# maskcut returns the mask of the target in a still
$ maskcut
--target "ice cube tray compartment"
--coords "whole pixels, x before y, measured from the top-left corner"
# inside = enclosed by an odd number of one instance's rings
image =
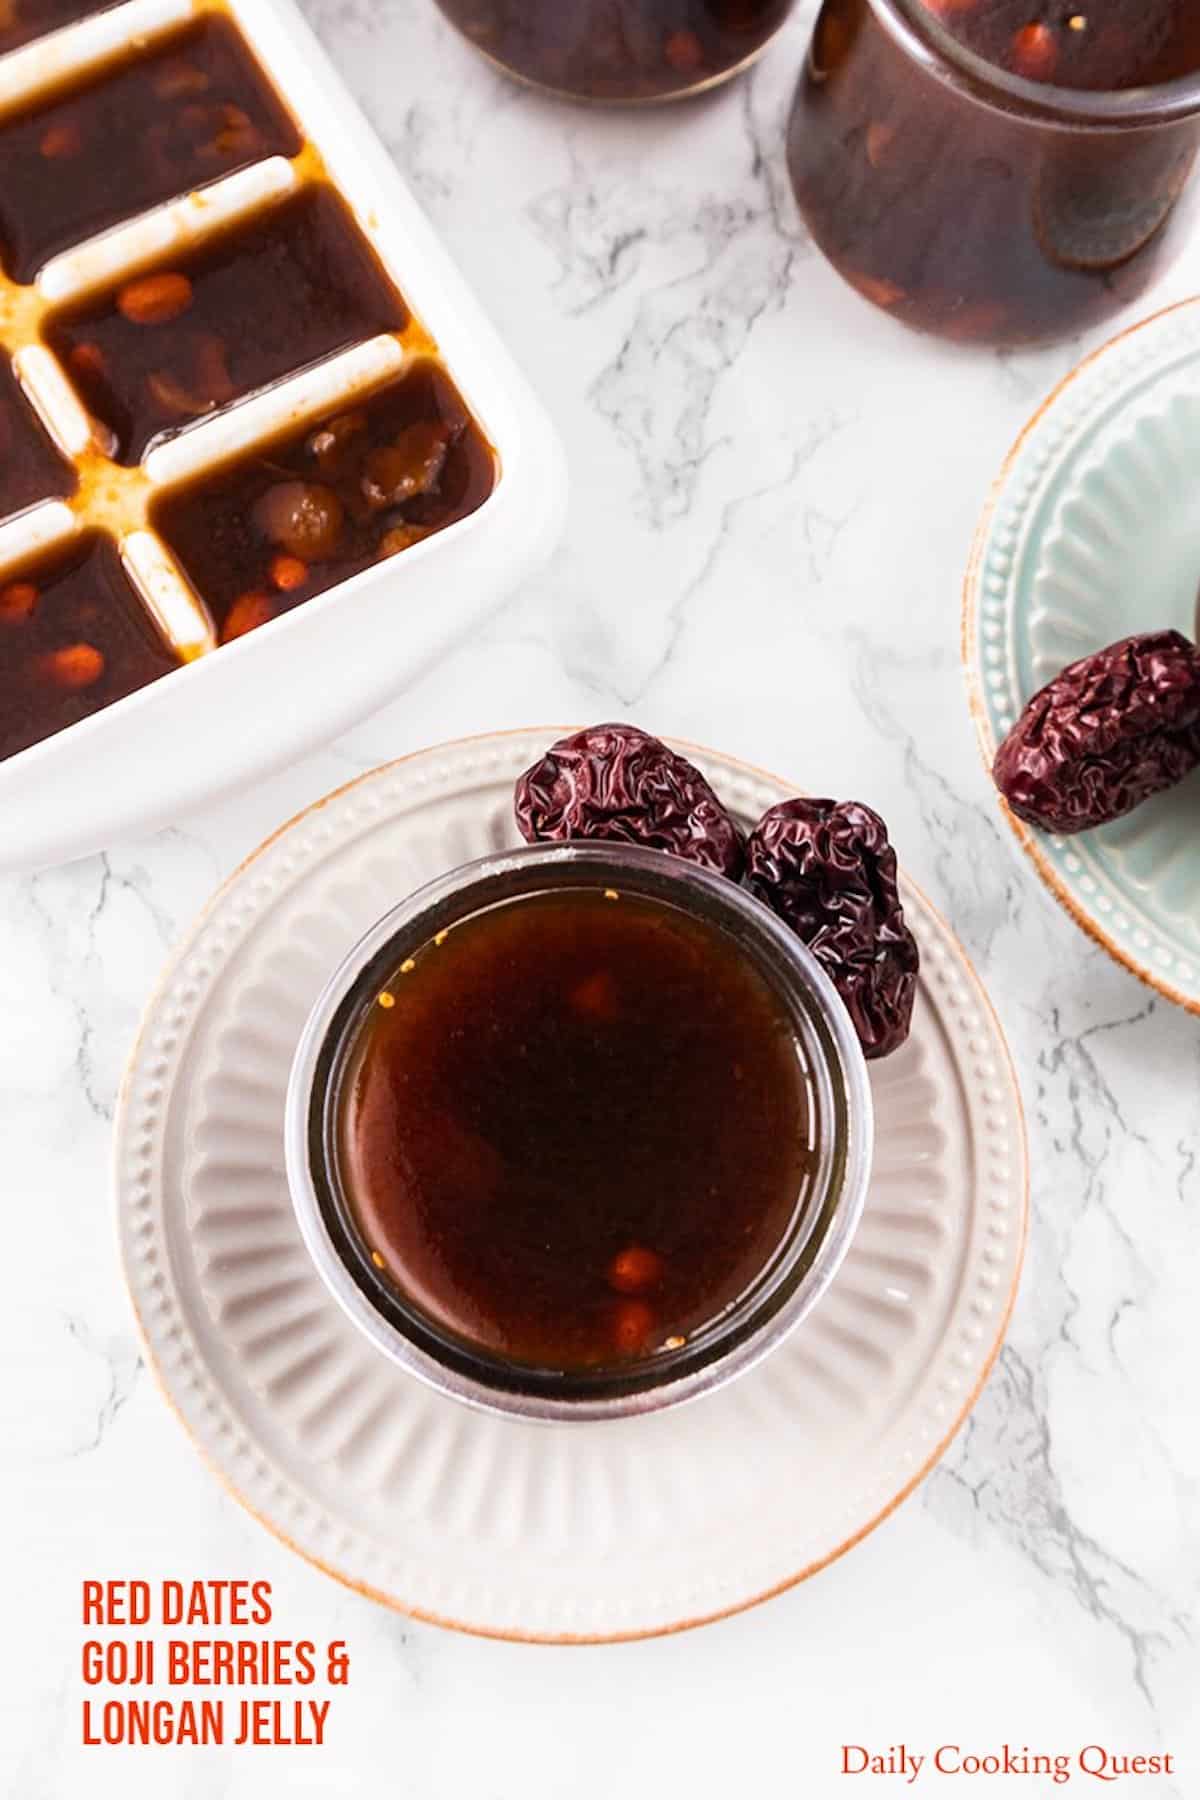
[[[188,85],[187,60],[176,53],[216,32],[226,64],[235,30],[244,46],[243,90],[265,92],[263,153],[126,218],[110,205],[103,229],[69,244],[47,226],[40,233],[49,253],[0,272],[0,430],[13,409],[31,444],[10,506],[0,486],[0,587],[34,554],[98,530],[115,544],[125,575],[171,655],[183,665],[247,655],[247,644],[221,645],[209,608],[155,528],[153,510],[164,494],[201,487],[222,465],[368,397],[403,372],[428,364],[451,381],[493,452],[492,490],[450,536],[491,538],[490,546],[438,545],[439,527],[391,534],[391,547],[413,561],[412,600],[431,590],[414,565],[438,560],[473,573],[478,595],[457,602],[464,618],[548,550],[562,510],[562,472],[555,438],[453,271],[389,161],[338,85],[314,40],[287,0],[124,0],[0,55],[0,168],[7,123],[26,156],[43,123],[67,181],[85,105],[113,82],[128,85],[140,68],[172,89]],[[263,380],[234,380],[194,418],[127,421],[96,379],[101,328],[120,347],[119,295],[147,275],[195,267],[197,292],[210,267],[237,260],[239,241],[277,234],[287,249],[289,225],[345,207],[343,258],[376,271],[367,301],[322,338],[307,315],[292,355],[276,355],[279,332],[267,343]],[[190,724],[200,705],[180,670],[151,695],[145,690],[0,763],[0,867],[53,859],[102,843],[106,823],[149,823],[167,807],[165,782],[142,778],[130,799],[92,809],[94,824],[35,829],[15,778],[20,767],[70,768],[72,740],[82,756],[128,766],[123,736],[162,724],[165,689],[177,690]],[[247,747],[247,772],[315,733],[326,736],[387,697],[383,669],[352,676],[343,650],[349,690],[317,707],[312,730],[301,733],[278,718]],[[324,611],[352,586],[359,595],[398,576],[382,563],[335,581],[280,622],[297,640],[287,659],[294,675],[301,640],[330,638],[331,627],[297,626],[300,610]],[[452,618],[420,622],[394,663],[400,672],[448,640]],[[233,783],[232,768],[215,780],[179,782],[180,798]],[[228,308],[245,277],[217,268]],[[355,630],[381,613],[375,598],[356,603]],[[243,687],[232,679],[213,685],[213,707]],[[308,253],[312,272],[328,252],[318,232]],[[286,156],[273,148],[295,122]],[[170,324],[145,328],[170,340]],[[526,544],[510,537],[524,522]]]
[[[33,411],[28,434],[45,432],[62,454],[61,477],[51,480],[53,453],[46,445],[45,498],[68,499],[69,511],[27,520],[38,541],[100,524],[113,533],[137,591],[184,660],[218,647],[201,595],[195,594],[147,523],[152,490],[164,479],[186,483],[232,450],[356,393],[363,370],[335,361],[344,337],[375,345],[374,372],[386,374],[391,360],[383,347],[394,337],[398,352],[436,353],[405,303],[394,272],[385,269],[324,173],[316,150],[294,125],[292,157],[269,154],[114,224],[48,257],[19,281],[6,271],[0,279],[0,342],[13,357],[11,373]],[[101,102],[109,84],[181,76],[204,67],[185,53],[210,20],[228,35],[235,29],[222,10],[205,3],[145,11],[144,0],[105,14],[98,61],[73,54],[71,29],[19,54],[31,84],[24,94],[8,85],[0,127],[44,115],[52,133],[62,130],[62,70],[69,67],[67,94]],[[148,384],[147,365],[162,361],[171,400],[188,400],[187,347],[197,336],[190,305],[172,342],[172,320],[144,325],[123,318],[120,303],[137,282],[144,293],[163,273],[195,274],[193,293],[215,288],[216,319],[239,324],[238,299],[244,292],[251,317],[279,296],[264,343],[247,338],[264,379],[234,383],[221,399],[207,403],[202,390],[191,421],[186,408],[145,405],[117,429]],[[289,118],[247,45],[227,35],[225,64],[241,55],[243,85],[268,90],[280,117]],[[82,359],[90,351],[105,376],[114,357],[108,339],[124,354],[124,390],[109,399]],[[143,38],[114,58],[114,25],[131,12]],[[20,559],[34,544],[19,528],[0,539],[0,553]],[[254,396],[269,401],[254,412],[240,411],[219,435],[204,431]],[[317,295],[325,275],[351,274],[343,293]],[[158,98],[164,114],[193,102],[172,91]],[[69,186],[71,157],[54,151],[65,183]],[[13,512],[29,511],[31,497],[21,488]],[[224,352],[213,331],[204,338]]]

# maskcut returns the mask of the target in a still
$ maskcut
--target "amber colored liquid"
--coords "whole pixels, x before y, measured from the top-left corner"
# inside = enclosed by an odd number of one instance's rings
[[[1049,341],[1100,321],[1142,293],[1186,228],[1192,206],[1179,204],[1192,172],[1200,127],[1195,117],[1135,131],[1088,126],[1072,130],[987,104],[923,69],[881,21],[873,0],[825,0],[795,102],[788,137],[789,168],[800,208],[819,247],[860,292],[908,325],[964,341],[1005,345]],[[993,0],[924,0],[951,34],[1004,70],[1063,87],[1116,90],[1200,71],[1200,15],[1180,0],[1098,0],[1084,6]]]
[[[191,301],[180,316],[152,324],[133,321],[120,309],[122,283],[96,301],[92,298],[53,315],[46,328],[47,340],[65,364],[90,411],[114,432],[116,460],[135,463],[155,437],[178,429],[272,381],[352,343],[404,326],[408,311],[335,190],[319,184],[236,225],[166,266],[191,281]]]
[[[344,1078],[337,1127],[339,1173],[366,1252],[398,1294],[443,1336],[496,1362],[570,1371],[620,1367],[692,1338],[738,1300],[770,1263],[796,1218],[812,1153],[805,1071],[786,1009],[754,963],[727,935],[659,902],[572,889],[518,900],[476,916],[416,953],[409,971],[397,970],[371,1011]]]
[[[231,22],[214,18],[196,22],[161,47],[140,50],[130,61],[81,78],[75,85],[0,122],[0,259],[11,278],[28,283],[51,256],[153,206],[272,154],[294,155],[301,147],[298,133]]]
[[[615,101],[665,98],[705,86],[733,71],[761,48],[785,20],[794,0],[438,0],[441,10],[481,51],[526,81],[582,99]]]

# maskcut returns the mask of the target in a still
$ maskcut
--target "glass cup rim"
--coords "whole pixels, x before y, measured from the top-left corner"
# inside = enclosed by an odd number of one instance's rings
[[[849,1015],[826,973],[806,945],[755,896],[723,876],[660,851],[632,845],[578,842],[530,845],[499,851],[458,866],[422,885],[378,919],[338,964],[309,1013],[293,1060],[285,1108],[285,1167],[295,1215],[309,1256],[331,1296],[370,1343],[428,1386],[478,1409],[531,1420],[590,1420],[630,1416],[671,1406],[721,1386],[760,1360],[798,1324],[828,1288],[850,1245],[865,1205],[873,1146],[873,1108],[865,1058]],[[463,921],[492,905],[574,885],[600,887],[624,880],[629,890],[665,894],[682,909],[713,922],[713,910],[732,916],[762,947],[766,979],[776,965],[788,972],[776,986],[796,1018],[802,989],[811,1009],[808,1051],[824,1048],[815,1075],[822,1090],[825,1132],[841,1133],[835,1143],[824,1144],[813,1219],[804,1219],[778,1254],[777,1288],[790,1276],[791,1284],[772,1308],[755,1294],[748,1325],[735,1307],[710,1348],[700,1351],[682,1368],[671,1363],[660,1379],[641,1377],[636,1388],[584,1396],[555,1394],[545,1371],[540,1392],[518,1384],[525,1371],[514,1370],[514,1386],[500,1386],[460,1366],[430,1352],[386,1310],[368,1293],[360,1244],[356,1275],[329,1214],[349,1209],[337,1188],[326,1150],[333,1081],[361,1027],[363,1002],[398,939],[444,926],[451,908]]]
[[[921,0],[868,0],[868,4],[895,41],[932,76],[980,103],[1014,116],[1077,130],[1154,129],[1200,116],[1200,72],[1155,85],[1117,90],[1077,90],[1033,81],[999,68],[957,40]]]

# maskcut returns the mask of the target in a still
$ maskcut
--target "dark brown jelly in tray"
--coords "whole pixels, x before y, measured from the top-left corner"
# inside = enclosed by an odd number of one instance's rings
[[[805,1069],[786,1008],[746,953],[718,928],[656,901],[585,889],[531,896],[480,913],[413,953],[372,1006],[339,1084],[336,1133],[339,1183],[356,1220],[364,1254],[406,1304],[449,1340],[495,1362],[573,1371],[616,1367],[687,1340],[719,1318],[762,1275],[794,1226],[811,1153]]]
[[[222,640],[233,638],[477,509],[494,488],[495,457],[447,375],[433,363],[422,363],[369,396],[349,401],[330,414],[160,498],[151,519],[211,612]]]
[[[110,9],[115,0],[106,5],[103,0],[0,0],[0,54],[82,18]]]
[[[345,204],[330,186],[316,185],[234,225],[202,245],[112,286],[102,297],[60,310],[47,322],[45,337],[64,362],[87,407],[113,434],[113,455],[123,464],[138,461],[152,440],[343,347],[406,325],[407,310]]]
[[[160,47],[146,49],[97,75],[94,71],[35,108],[0,122],[0,258],[7,273],[17,282],[29,282],[51,256],[141,212],[271,154],[295,155],[302,145],[298,133],[234,26],[221,18],[198,21]]]
[[[113,542],[99,534],[91,534],[7,573],[0,580],[0,758],[7,758],[131,693],[178,666],[179,660],[159,635],[125,575]]]
[[[6,518],[38,502],[52,498],[65,498],[73,492],[78,482],[74,469],[61,457],[22,392],[9,358],[0,354],[0,519]]]

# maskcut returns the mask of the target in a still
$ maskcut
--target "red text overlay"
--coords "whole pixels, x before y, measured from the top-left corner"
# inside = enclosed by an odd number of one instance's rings
[[[940,1777],[973,1778],[984,1776],[1036,1781],[1061,1786],[1073,1781],[1106,1785],[1177,1773],[1174,1754],[1133,1752],[1094,1742],[1074,1750],[1049,1752],[1012,1744],[981,1748],[950,1743],[923,1750],[902,1743],[881,1748],[861,1745],[841,1745],[839,1773],[844,1776],[888,1777],[912,1785]]]
[[[325,1743],[334,1691],[349,1684],[350,1659],[343,1640],[324,1643],[269,1634],[274,1617],[270,1583],[244,1580],[125,1580],[84,1580],[81,1599],[82,1744],[86,1745],[320,1747]]]

